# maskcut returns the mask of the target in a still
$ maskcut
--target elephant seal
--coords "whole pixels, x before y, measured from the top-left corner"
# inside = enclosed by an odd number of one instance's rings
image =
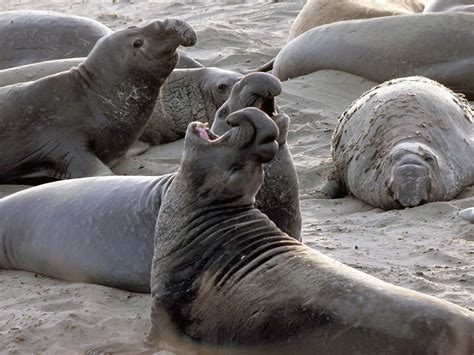
[[[386,2],[382,1],[372,0],[352,1],[354,0],[309,0],[302,9],[291,26],[289,33],[288,42],[312,28],[331,23],[336,22],[357,19],[362,19],[398,15],[407,15],[422,12],[424,7],[423,1],[413,0],[399,0]]]
[[[217,109],[227,100],[234,84],[243,76],[239,73],[212,67],[203,68],[181,69],[174,69],[162,86],[154,109],[142,135],[139,140],[152,145],[156,145],[170,142],[183,138],[188,124],[193,121],[212,122]],[[81,64],[85,58],[72,58],[67,59],[48,61],[12,68],[0,70],[0,87],[16,83],[35,80],[53,74],[68,70]]]
[[[463,219],[471,223],[474,223],[474,207],[473,207],[462,210],[459,214],[459,216]]]
[[[10,182],[25,178],[45,177],[60,179],[112,174],[107,165],[125,153],[141,134],[152,112],[162,84],[173,69],[178,59],[175,51],[179,45],[191,46],[196,42],[196,35],[193,29],[183,21],[172,19],[156,21],[139,28],[134,27],[113,33],[101,39],[84,62],[71,70],[30,82],[7,86],[0,88],[0,101],[3,109],[0,118],[1,151],[0,156],[0,183]],[[110,72],[104,68],[115,68]]]
[[[420,77],[409,77],[389,81],[373,88],[356,100],[348,110],[341,115],[332,139],[332,155],[334,163],[334,170],[323,190],[331,197],[339,197],[345,193],[349,193],[373,206],[385,209],[390,209],[416,206],[428,202],[449,200],[455,197],[465,188],[474,184],[474,125],[472,112],[466,100],[434,81]]]
[[[437,81],[456,91],[464,94],[470,99],[474,99],[474,73],[472,69],[474,53],[474,32],[470,30],[474,25],[474,15],[467,13],[431,13],[347,21],[330,24],[311,29],[287,44],[278,54],[273,65],[273,74],[281,80],[297,77],[319,70],[330,69],[338,70],[364,77],[372,81],[381,82],[396,78],[417,75],[424,76]]]
[[[49,183],[16,193],[0,200],[0,252],[0,268],[32,271],[70,281],[95,283],[137,292],[150,292],[150,275],[153,252],[155,224],[161,203],[175,174],[161,176],[119,176],[80,178]],[[279,144],[277,156],[281,163],[272,165],[274,169],[267,169],[263,187],[268,192],[257,194],[257,203],[262,210],[269,212],[277,226],[286,230],[296,239],[301,239],[301,216],[298,204],[292,205],[298,198],[297,180],[294,167],[285,142],[289,121],[275,104],[274,97],[281,89],[277,79],[267,74],[250,75],[232,90],[235,102],[227,101],[228,113],[243,107],[248,102],[266,109],[280,129]],[[232,128],[226,124],[218,129],[225,132]],[[266,92],[262,86],[266,81],[269,86]],[[296,197],[292,199],[287,195],[296,192]],[[275,199],[268,196],[270,192],[275,194]],[[244,100],[253,96],[253,101]],[[284,211],[290,212],[285,216]]]
[[[0,15],[0,58],[0,69],[29,64],[54,59],[81,57],[87,56],[99,39],[112,33],[110,29],[98,22],[91,19],[61,13],[45,11],[21,11],[0,12]]]
[[[222,136],[213,135],[202,123],[191,123],[186,134],[184,152],[180,167],[162,202],[155,230],[155,249],[151,281],[152,295],[151,325],[146,344],[154,350],[165,350],[182,354],[376,354],[429,353],[470,354],[474,349],[474,313],[468,310],[445,301],[387,283],[342,264],[289,237],[278,229],[266,216],[253,206],[263,175],[262,163],[268,162],[276,154],[278,133],[274,124],[264,113],[254,108],[248,108],[232,114],[226,119],[233,128]]]
[[[474,0],[452,0],[448,1],[444,0],[434,0],[428,2],[425,7],[423,13],[438,12],[474,12]]]
[[[279,228],[297,240],[301,241],[302,220],[300,208],[299,189],[297,174],[287,143],[287,137],[289,125],[289,117],[278,109],[274,99],[282,92],[282,86],[278,79],[267,73],[252,73],[243,77],[233,88],[229,98],[217,112],[211,130],[218,135],[222,135],[230,129],[226,121],[229,114],[247,107],[256,107],[261,109],[273,119],[279,128],[279,136],[277,140],[279,148],[275,158],[269,163],[264,166],[265,180],[257,195],[256,207],[261,210],[272,220],[277,224]]]
[[[31,10],[0,12],[0,49],[0,70],[40,62],[61,59],[87,57],[99,39],[109,34],[113,31],[99,22],[88,18],[50,11]],[[204,66],[183,51],[178,50],[180,56],[176,68],[199,68]]]

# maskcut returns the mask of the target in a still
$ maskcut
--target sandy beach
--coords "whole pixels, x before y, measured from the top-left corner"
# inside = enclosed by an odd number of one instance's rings
[[[324,181],[331,163],[330,140],[339,115],[366,90],[377,84],[356,76],[336,71],[322,71],[283,82],[283,93],[278,100],[279,107],[291,117],[289,144],[298,171],[303,219],[303,241],[311,247],[348,265],[388,282],[444,299],[474,311],[474,225],[459,219],[458,214],[461,209],[474,206],[474,186],[470,187],[453,201],[432,203],[410,209],[386,211],[372,207],[351,197],[334,200],[318,199],[318,190]],[[149,325],[150,296],[90,284],[70,283],[27,272],[0,270],[0,354],[45,353],[50,354],[79,353],[103,343],[132,342],[143,339]],[[104,1],[43,1],[39,4],[21,1],[3,1],[0,10],[31,9],[52,10],[94,18],[115,30],[158,18],[175,17],[189,22],[198,32],[198,45],[185,50],[205,65],[240,71],[257,67],[276,55],[286,41],[291,24],[303,5],[303,1],[274,2],[258,1],[135,1],[131,3]],[[140,156],[126,159],[113,169],[117,175],[162,175],[176,170],[180,160],[183,140],[155,147]],[[13,193],[28,186],[0,186],[0,197]]]

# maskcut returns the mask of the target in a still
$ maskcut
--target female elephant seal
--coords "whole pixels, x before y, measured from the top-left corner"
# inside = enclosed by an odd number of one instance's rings
[[[474,99],[474,32],[470,29],[474,28],[474,15],[467,13],[456,13],[439,13],[393,16],[363,20],[344,21],[314,28],[291,41],[277,55],[273,67],[273,74],[281,80],[297,77],[319,70],[330,69],[338,70],[364,77],[372,81],[381,82],[401,77],[420,75],[437,81],[456,91],[464,94],[470,99]]]
[[[178,57],[175,51],[179,45],[191,46],[196,42],[196,34],[188,24],[179,20],[170,19],[154,22],[139,28],[134,27],[116,32],[101,39],[84,62],[76,68],[31,82],[23,83],[0,88],[0,100],[2,111],[0,118],[0,182],[9,182],[17,179],[42,176],[59,179],[112,174],[107,165],[124,154],[139,137],[148,121],[155,105],[161,86],[176,64]]]
[[[193,121],[212,122],[217,109],[228,99],[233,85],[243,76],[238,73],[217,68],[207,67],[209,68],[174,69],[163,84],[152,114],[140,139],[142,141],[154,145],[171,142],[183,138],[188,124]],[[8,69],[0,70],[0,87],[17,83],[35,80],[50,75],[68,70],[81,64],[85,58],[73,58],[48,61]]]
[[[175,174],[162,176],[119,176],[86,178],[61,181],[47,184],[22,191],[0,200],[0,268],[32,271],[67,280],[94,283],[140,292],[150,292],[150,277],[156,220],[161,203]],[[297,177],[286,142],[289,120],[275,105],[274,98],[282,89],[277,79],[267,74],[252,74],[233,88],[232,95],[226,104],[229,111],[242,109],[248,105],[256,105],[268,110],[280,131],[277,159],[281,162],[266,167],[266,174],[261,192],[257,195],[257,204],[261,210],[268,213],[276,224],[296,239],[301,239],[301,216],[299,208]],[[225,132],[232,128],[225,123],[218,130]],[[265,91],[265,81],[269,87]]]
[[[226,120],[234,127],[222,136],[216,136],[200,123],[191,123],[186,134],[184,154],[178,172],[162,202],[155,231],[155,250],[151,280],[152,294],[151,328],[148,337],[148,345],[182,354],[373,354],[431,353],[468,354],[474,350],[474,313],[445,301],[387,283],[344,265],[311,249],[284,234],[263,214],[253,206],[263,175],[262,163],[268,162],[276,153],[278,132],[273,122],[262,112],[253,107],[231,114]],[[205,159],[210,153],[214,159]]]
[[[349,193],[373,206],[385,209],[416,206],[427,202],[449,200],[453,198],[468,186],[474,184],[474,126],[472,112],[467,102],[461,97],[436,82],[420,77],[410,77],[390,81],[373,88],[356,101],[352,105],[340,118],[332,140],[332,153],[335,171],[325,187],[325,191],[331,197],[340,196],[344,193]]]

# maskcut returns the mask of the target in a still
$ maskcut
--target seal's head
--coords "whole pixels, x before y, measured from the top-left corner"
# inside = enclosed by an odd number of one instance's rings
[[[279,111],[275,103],[275,97],[281,93],[282,89],[280,81],[275,77],[266,73],[252,73],[244,76],[233,86],[229,99],[222,105],[216,113],[212,127],[212,131],[218,134],[224,134],[229,128],[226,119],[231,113],[246,107],[254,107],[258,108],[264,112],[275,121],[275,117],[279,115]]]
[[[388,188],[393,199],[403,207],[414,207],[425,203],[430,200],[430,196],[434,194],[437,188],[436,178],[439,174],[440,163],[439,158],[431,148],[425,144],[417,142],[402,142],[394,146],[389,154],[392,170],[388,182]]]
[[[208,73],[203,81],[201,89],[203,93],[210,93],[210,100],[215,108],[213,116],[219,107],[220,108],[226,101],[229,97],[232,89],[235,84],[242,78],[241,74],[231,71],[218,68],[203,68],[199,70]],[[209,122],[212,123],[214,117],[209,117]]]
[[[162,21],[154,21],[142,27],[130,27],[111,34],[100,39],[97,43],[86,61],[90,65],[97,66],[96,62],[101,63],[104,71],[121,73],[126,72],[137,75],[147,75],[154,74],[154,76],[166,77],[172,71],[179,59],[179,54],[175,51],[180,45],[187,46],[191,46],[195,44],[197,39],[196,34],[190,25],[183,21],[175,19],[166,19]]]
[[[230,115],[226,121],[232,128],[222,136],[215,135],[204,123],[194,122],[189,125],[186,133],[183,157],[178,175],[186,175],[187,189],[191,189],[199,204],[207,206],[212,203],[227,204],[253,204],[257,192],[263,180],[263,173],[262,164],[271,161],[278,151],[278,145],[275,141],[279,134],[277,126],[264,112],[255,108],[246,108]]]

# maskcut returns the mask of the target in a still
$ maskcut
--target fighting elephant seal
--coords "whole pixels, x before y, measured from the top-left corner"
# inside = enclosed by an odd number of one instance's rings
[[[411,0],[399,0],[386,2],[382,1],[372,0],[355,1],[351,0],[309,0],[299,13],[292,25],[289,32],[288,41],[290,41],[311,28],[335,22],[357,19],[362,19],[398,15],[405,15],[422,12],[423,10],[423,1]]]
[[[263,163],[267,162],[276,154],[278,133],[274,124],[264,113],[252,107],[231,114],[227,120],[234,128],[220,137],[213,134],[201,123],[191,123],[186,134],[184,154],[178,172],[162,202],[155,231],[155,250],[151,280],[152,294],[151,326],[148,336],[148,346],[182,354],[335,354],[376,353],[392,354],[411,353],[451,353],[468,354],[474,350],[474,314],[468,310],[445,301],[387,283],[342,264],[283,234],[263,213],[253,207],[256,193],[263,178]],[[216,158],[210,160],[202,158],[210,154]]]
[[[218,68],[206,67],[208,68],[174,69],[162,86],[153,111],[140,140],[153,145],[171,142],[183,138],[188,124],[193,121],[212,122],[217,109],[227,100],[234,84],[243,76],[238,73]],[[30,81],[71,69],[81,64],[85,58],[73,58],[67,59],[48,61],[12,68],[0,70],[0,87],[16,83]]]
[[[94,283],[140,292],[150,292],[150,276],[156,220],[161,203],[175,174],[161,176],[118,176],[85,178],[59,181],[24,190],[0,200],[0,268],[32,271],[66,280]],[[267,191],[257,194],[257,203],[261,209],[273,217],[274,222],[296,239],[301,239],[301,218],[295,169],[285,142],[289,124],[288,117],[277,108],[274,96],[282,90],[277,79],[267,74],[250,75],[233,90],[232,100],[226,103],[229,113],[252,104],[268,109],[280,131],[278,153],[280,164],[273,164],[267,168],[262,190]],[[220,130],[227,131],[232,128],[226,124]],[[289,193],[296,193],[296,197],[289,197]],[[265,83],[270,86],[265,91]],[[273,192],[275,197],[269,196]]]
[[[0,181],[4,182],[33,177],[45,177],[60,179],[112,174],[107,165],[123,155],[139,137],[149,119],[155,105],[161,86],[176,64],[178,56],[175,52],[179,45],[192,46],[196,41],[196,34],[188,24],[179,20],[169,19],[162,21],[156,21],[139,28],[134,27],[116,32],[101,39],[84,62],[76,68],[31,82],[23,83],[0,88],[0,101],[3,109],[0,118],[1,149],[0,156]],[[114,67],[112,71],[104,68]]]
[[[113,32],[100,22],[88,18],[50,11],[33,10],[0,12],[0,52],[0,69],[3,69],[51,60],[82,57],[87,57],[99,39]],[[179,49],[180,57],[176,67],[181,68],[198,68],[203,66],[189,55]]]
[[[470,99],[474,99],[474,71],[472,70],[474,54],[474,34],[471,30],[474,26],[474,15],[467,13],[431,13],[401,16],[393,16],[363,20],[344,21],[314,28],[291,41],[277,55],[273,67],[273,74],[281,80],[297,77],[319,70],[330,69],[343,71],[360,76],[376,82],[383,82],[395,78],[416,75],[424,76],[442,83],[457,92],[463,93]]]
[[[340,116],[332,141],[333,173],[323,190],[331,197],[337,197],[349,193],[373,206],[386,209],[416,206],[428,202],[449,200],[455,197],[465,188],[474,184],[474,132],[473,115],[468,103],[450,90],[431,80],[419,77],[411,77],[392,80],[382,84],[368,91],[352,104],[350,108]]]

